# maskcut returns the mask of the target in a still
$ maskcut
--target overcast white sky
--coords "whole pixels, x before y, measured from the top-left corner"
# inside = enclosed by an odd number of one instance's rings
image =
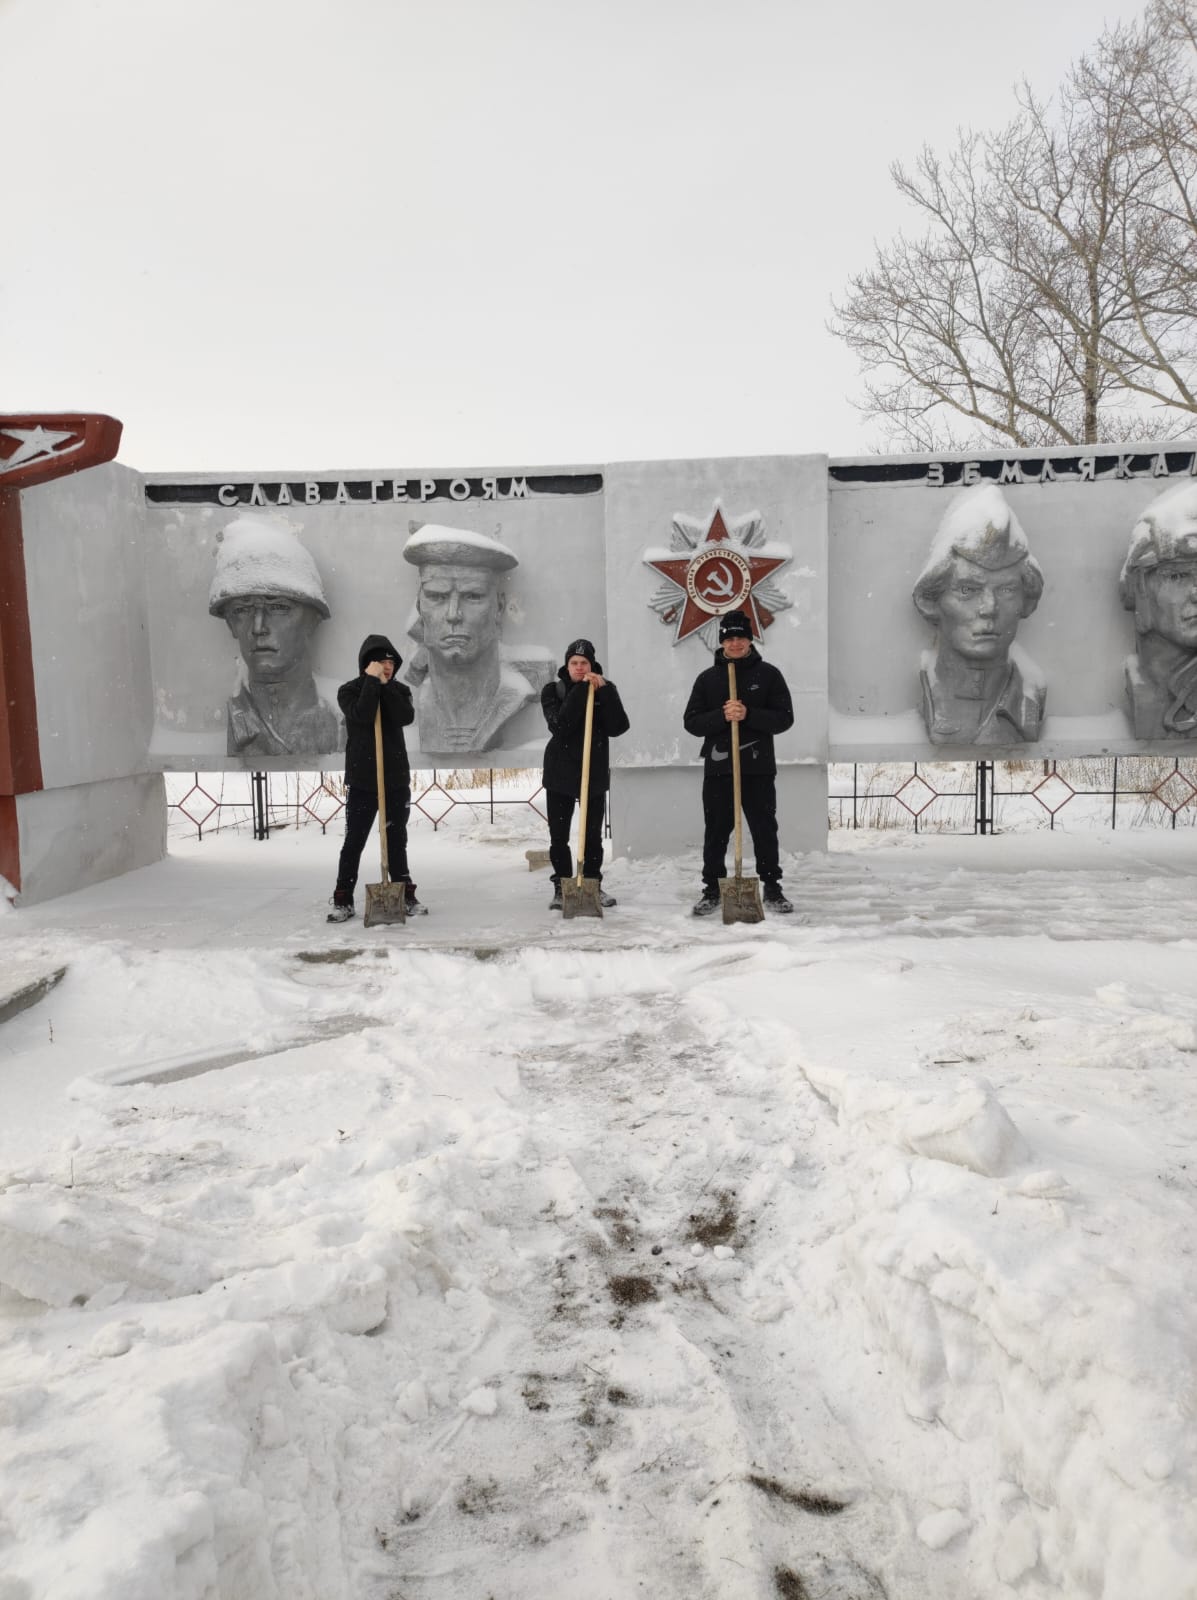
[[[998,126],[1013,112],[1012,85],[1023,74],[1046,93],[1107,21],[1137,15],[1135,0],[819,0],[153,0],[0,0],[0,148],[5,152],[0,255],[0,411],[85,408],[112,412],[126,424],[121,459],[140,469],[335,468],[561,464],[661,456],[856,451],[876,442],[848,402],[860,390],[853,361],[824,330],[831,298],[904,219],[886,168],[927,141],[943,149],[959,125]]]

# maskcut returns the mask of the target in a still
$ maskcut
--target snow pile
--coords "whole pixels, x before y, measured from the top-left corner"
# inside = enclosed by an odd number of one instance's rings
[[[895,1358],[907,1411],[922,1422],[943,1424],[968,1455],[986,1458],[981,1475],[988,1485],[974,1544],[1001,1583],[1016,1584],[1038,1566],[1067,1594],[1185,1594],[1197,1557],[1191,1490],[1195,1466],[1191,1422],[1173,1385],[1192,1364],[1192,1316],[1176,1307],[1197,1290],[1192,1272],[1161,1283],[1158,1260],[1138,1261],[1131,1244],[1113,1250],[1103,1228],[1090,1237],[1051,1200],[1017,1191],[998,1194],[982,1179],[964,1187],[931,1166],[872,1162],[857,1196],[858,1218],[847,1231],[844,1248],[865,1301]]]
[[[978,1173],[994,1176],[1008,1172],[1028,1159],[1028,1149],[1006,1111],[985,1080],[962,1080],[951,1093],[938,1088],[911,1090],[889,1081],[867,1078],[825,1066],[808,1070],[808,1080],[838,1108],[842,1125],[860,1124],[881,1138],[888,1138],[909,1152],[962,1166]]]
[[[166,1296],[195,1293],[211,1281],[211,1274],[186,1234],[109,1195],[81,1195],[72,1190],[14,1188],[0,1194],[0,1283],[31,1299],[60,1307],[84,1302],[113,1284]]]
[[[38,1487],[6,1508],[7,1529],[19,1555],[10,1568],[35,1594],[152,1596],[221,1594],[355,1597],[360,1591],[345,1557],[339,1500],[354,1472],[352,1430],[366,1427],[379,1395],[355,1392],[364,1361],[351,1348],[386,1321],[389,1292],[432,1276],[439,1297],[451,1279],[419,1245],[421,1204],[440,1212],[458,1160],[473,1174],[480,1149],[491,1159],[496,1130],[452,1114],[421,1076],[383,1075],[368,1043],[343,1051],[339,1071],[365,1070],[358,1110],[378,1119],[377,1137],[364,1126],[254,1163],[249,1140],[202,1138],[173,1125],[179,1089],[150,1089],[97,1091],[113,1128],[172,1119],[142,1151],[150,1190],[136,1184],[121,1155],[122,1138],[85,1153],[87,1181],[74,1189],[16,1181],[0,1195],[0,1279],[8,1288],[55,1306],[86,1301],[70,1312],[21,1317],[16,1327],[40,1331],[5,1374],[5,1402],[23,1424],[0,1453],[4,1479]],[[256,1130],[282,1125],[294,1089],[281,1074],[250,1089],[242,1108]],[[305,1084],[309,1112],[334,1090],[325,1072]],[[144,1213],[103,1193],[109,1184],[139,1191]],[[38,1466],[49,1457],[59,1464],[48,1487]]]
[[[1187,1598],[1197,1566],[1197,1477],[1192,1408],[1197,1292],[1194,1269],[1192,926],[1181,896],[1169,939],[1142,940],[1162,885],[1193,869],[1183,838],[1130,842],[1116,865],[1067,840],[983,840],[983,868],[959,865],[959,841],[925,839],[790,865],[786,880],[804,915],[728,930],[688,918],[696,861],[615,862],[606,878],[621,902],[604,920],[551,918],[519,844],[416,834],[426,920],[398,931],[322,923],[331,839],[217,840],[131,878],[8,919],[1,933],[69,971],[58,988],[0,1028],[0,1540],[3,1600],[390,1600],[395,1594],[593,1600],[633,1592],[755,1600],[765,1592],[898,1600]]]

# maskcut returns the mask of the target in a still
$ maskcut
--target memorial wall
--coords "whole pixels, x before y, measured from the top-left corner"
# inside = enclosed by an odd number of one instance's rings
[[[156,711],[149,756],[161,768],[338,768],[345,735],[336,704],[336,686],[357,674],[358,646],[368,633],[386,633],[403,657],[399,675],[415,692],[418,722],[408,738],[414,766],[534,765],[544,742],[539,690],[556,671],[561,644],[581,631],[603,640],[606,622],[602,474],[594,469],[543,472],[307,475],[281,473],[242,478],[148,478],[145,483],[146,583],[150,604]]]
[[[538,468],[141,475],[118,465],[56,466],[74,436],[0,418],[0,488],[39,463],[61,477],[7,491],[20,514],[0,529],[0,571],[11,590],[0,610],[0,663],[18,683],[23,650],[34,692],[13,697],[8,736],[27,756],[0,769],[0,873],[33,900],[157,858],[164,848],[163,771],[339,769],[345,736],[335,690],[355,673],[364,635],[385,632],[398,648],[418,712],[408,740],[415,767],[537,767],[547,734],[538,700],[571,638],[591,637],[632,721],[613,751],[611,810],[615,851],[639,856],[696,847],[701,835],[699,744],[681,726],[691,682],[710,660],[722,611],[746,610],[761,652],[784,672],[794,694],[795,727],[777,742],[782,847],[805,850],[825,845],[827,761],[1197,752],[1197,452],[1179,446],[832,460],[816,455]]]
[[[1096,447],[1068,452],[835,460],[830,467],[829,637],[831,642],[829,748],[832,760],[955,759],[981,755],[1062,757],[1178,751],[1197,737],[1197,454],[1190,448],[1137,446],[1130,450]]]

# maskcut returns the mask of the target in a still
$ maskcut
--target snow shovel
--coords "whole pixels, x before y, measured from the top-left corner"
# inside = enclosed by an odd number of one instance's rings
[[[407,910],[406,883],[390,881],[388,861],[387,826],[381,711],[379,706],[375,720],[375,749],[378,792],[378,818],[381,846],[381,883],[367,885],[363,925],[405,923]]]
[[[577,916],[603,917],[600,895],[600,880],[583,878],[583,868],[587,821],[595,688],[590,681],[585,718],[581,778],[579,825],[576,878],[561,881],[563,918],[567,919]]]
[[[738,922],[753,923],[765,920],[758,877],[743,877],[742,863],[741,768],[740,764],[739,721],[730,723],[733,794],[735,851],[735,874],[733,878],[721,879],[719,883],[723,924]],[[729,699],[738,699],[734,662],[728,661]]]

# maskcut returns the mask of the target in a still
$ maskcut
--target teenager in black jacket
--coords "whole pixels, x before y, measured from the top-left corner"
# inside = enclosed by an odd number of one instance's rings
[[[584,877],[601,880],[603,854],[602,829],[606,795],[609,784],[609,739],[627,731],[629,722],[615,685],[604,678],[592,642],[580,637],[569,644],[556,680],[543,687],[540,703],[551,735],[545,750],[542,782],[546,793],[553,891],[550,909],[562,909],[561,879],[574,876],[569,836],[575,802],[580,800],[585,718],[590,683],[595,689],[587,821],[582,868]],[[599,897],[604,908],[616,905],[615,899],[600,890]]]
[[[762,658],[754,646],[750,620],[741,610],[725,612],[719,622],[720,647],[713,664],[695,680],[684,714],[684,725],[688,733],[702,738],[704,831],[703,893],[693,909],[695,915],[705,916],[720,908],[719,880],[726,877],[726,848],[735,824],[731,756],[731,723],[739,722],[742,810],[751,834],[764,905],[775,913],[793,911],[782,891],[776,813],[774,735],[788,730],[794,721],[790,692],[780,671]],[[736,663],[737,697],[730,696],[728,662]]]
[[[347,789],[345,812],[346,827],[329,922],[341,922],[355,915],[353,899],[363,849],[378,811],[375,716],[381,710],[388,863],[391,880],[405,882],[408,915],[427,910],[416,898],[407,863],[407,824],[410,801],[410,771],[403,729],[415,719],[412,691],[394,677],[403,661],[387,636],[372,634],[363,641],[358,657],[359,675],[341,686],[336,696],[346,724],[345,778]]]

